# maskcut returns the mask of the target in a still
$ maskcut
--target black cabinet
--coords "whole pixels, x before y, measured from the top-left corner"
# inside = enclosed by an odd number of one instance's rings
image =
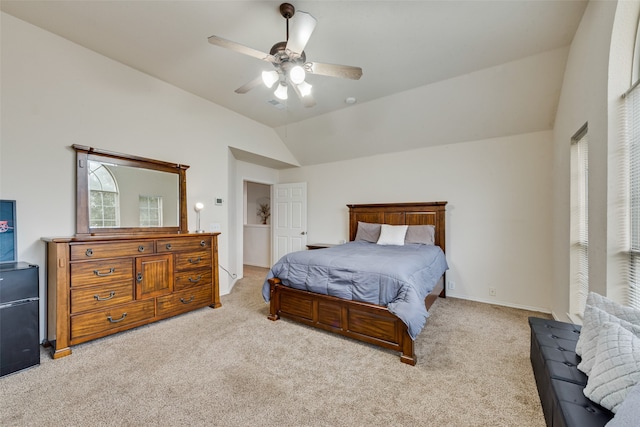
[[[40,363],[39,335],[39,299],[38,266],[23,262],[0,264],[0,376],[8,374],[36,365]]]

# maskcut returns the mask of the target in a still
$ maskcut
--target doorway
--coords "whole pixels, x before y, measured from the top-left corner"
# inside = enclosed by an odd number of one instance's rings
[[[264,267],[269,268],[271,264],[271,185],[249,181],[243,181],[244,208],[243,233],[243,263],[249,266]]]

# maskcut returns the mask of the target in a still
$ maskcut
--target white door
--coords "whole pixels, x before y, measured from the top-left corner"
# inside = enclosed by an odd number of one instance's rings
[[[272,265],[276,262],[284,255],[288,253],[305,249],[307,242],[307,189],[306,182],[301,183],[279,184],[274,186],[273,208],[272,215],[273,238]]]

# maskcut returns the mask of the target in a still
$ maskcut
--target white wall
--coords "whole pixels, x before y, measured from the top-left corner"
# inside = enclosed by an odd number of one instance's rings
[[[220,237],[219,256],[221,265],[227,266],[236,259],[237,246],[226,232],[233,223],[229,216],[229,205],[214,206],[214,197],[229,198],[228,188],[232,188],[228,145],[295,165],[295,160],[273,130],[239,115],[10,16],[1,13],[2,111],[0,158],[0,199],[17,199],[18,243],[18,259],[41,265],[41,323],[44,323],[45,247],[41,237],[70,236],[75,233],[75,152],[68,147],[74,143],[161,160],[190,165],[187,174],[189,207],[203,201],[202,224],[221,223],[223,232]],[[228,292],[233,279],[225,274],[220,274],[222,294]],[[195,230],[195,211],[189,208],[189,229]]]
[[[257,214],[259,206],[266,203],[270,207],[271,191],[271,186],[259,183],[248,181],[244,181],[245,192],[244,203],[244,212],[245,220],[243,228],[243,264],[262,267],[271,267],[271,225],[270,217],[266,219],[266,224],[262,224],[262,218]]]
[[[257,213],[260,205],[266,203],[270,206],[271,190],[269,185],[247,181],[249,182],[245,182],[246,187],[246,191],[245,222],[247,224],[262,224],[262,218]],[[271,216],[267,220],[267,224],[271,224]]]
[[[243,258],[243,264],[267,268],[271,267],[271,226],[259,224],[245,224],[243,228],[244,245]]]
[[[554,268],[551,306],[554,316],[561,320],[568,320],[567,314],[570,310],[569,246],[570,138],[584,123],[588,123],[589,151],[589,288],[596,292],[618,298],[615,290],[609,293],[610,287],[619,289],[620,273],[618,254],[624,243],[620,236],[621,225],[625,221],[620,184],[621,169],[617,162],[620,154],[618,141],[620,128],[619,112],[620,96],[630,84],[631,56],[639,7],[638,1],[591,1],[588,5],[570,49],[554,130],[554,193],[553,202],[554,224],[553,242]],[[617,29],[613,31],[615,21]]]
[[[448,293],[453,296],[543,311],[547,311],[550,306],[552,219],[551,201],[552,197],[552,131],[545,131],[521,135],[448,145],[280,171],[280,182],[308,182],[308,240],[335,243],[348,238],[348,204],[429,201],[447,201],[447,257],[450,268],[446,278],[457,285]],[[489,297],[489,287],[497,288],[497,296]]]

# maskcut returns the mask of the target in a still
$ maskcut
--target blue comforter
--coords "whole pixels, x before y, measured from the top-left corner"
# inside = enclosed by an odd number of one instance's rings
[[[379,245],[362,241],[356,241],[325,249],[303,251],[290,253],[282,257],[270,270],[263,286],[263,297],[268,303],[270,295],[269,278],[278,277],[285,286],[317,293],[334,296],[344,299],[361,301],[385,306],[407,325],[409,334],[414,340],[425,324],[428,314],[424,302],[425,298],[432,290],[448,267],[444,253],[439,246],[415,244],[408,244],[403,246]]]

